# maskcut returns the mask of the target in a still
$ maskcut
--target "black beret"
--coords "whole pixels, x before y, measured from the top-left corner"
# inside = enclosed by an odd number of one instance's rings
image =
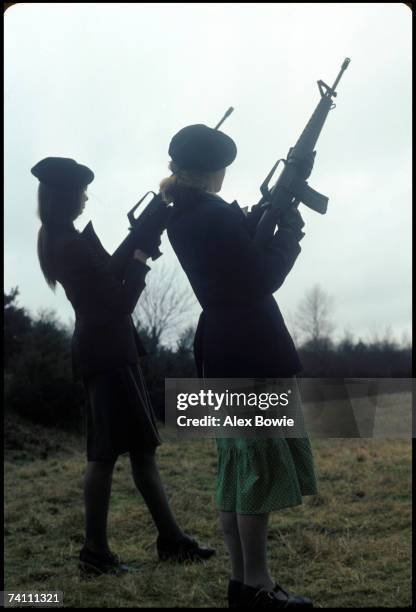
[[[31,173],[42,183],[49,185],[58,186],[84,187],[94,180],[94,173],[86,166],[79,164],[74,159],[59,157],[47,157],[39,162],[31,169]]]
[[[184,128],[177,133],[171,140],[168,152],[172,159],[179,168],[187,170],[212,171],[217,171],[231,164],[235,159],[237,152],[236,144],[231,138],[222,132],[208,127],[202,124],[195,124]]]

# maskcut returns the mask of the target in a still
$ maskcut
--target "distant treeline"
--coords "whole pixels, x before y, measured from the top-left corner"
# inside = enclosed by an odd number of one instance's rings
[[[37,423],[75,430],[79,430],[82,425],[82,409],[85,401],[82,385],[72,381],[70,350],[71,331],[58,322],[53,312],[46,311],[36,318],[31,317],[26,310],[17,304],[18,289],[14,288],[9,294],[4,294],[4,311],[5,409]],[[402,347],[389,337],[368,343],[347,338],[336,343],[325,337],[304,343],[299,349],[304,368],[301,377],[334,377],[338,378],[361,377],[397,377],[408,378],[412,377],[411,347]],[[171,348],[162,345],[145,329],[138,328],[140,335],[148,351],[148,356],[143,359],[143,366],[156,413],[162,420],[164,411],[164,378],[196,377],[192,348],[193,329],[189,328],[182,334],[175,347]]]

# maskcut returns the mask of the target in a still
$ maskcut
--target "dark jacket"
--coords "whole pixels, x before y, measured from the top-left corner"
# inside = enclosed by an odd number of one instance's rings
[[[300,247],[291,230],[281,229],[276,233],[267,249],[261,249],[254,244],[248,220],[236,202],[229,204],[216,195],[199,193],[197,197],[177,199],[168,226],[168,235],[173,248],[190,282],[203,311],[200,317],[195,337],[194,348],[198,374],[213,378],[290,377],[302,369],[295,347],[276,302],[272,295],[282,284],[300,252]]]
[[[133,258],[134,244],[134,236],[129,236],[112,256],[103,247],[90,222],[81,233],[71,226],[53,240],[53,259],[56,269],[56,275],[75,311],[75,327],[72,342],[72,364],[75,379],[84,378],[122,365],[136,363],[139,356],[146,353],[133,323],[131,315],[145,286],[145,277],[150,268],[145,264]]]

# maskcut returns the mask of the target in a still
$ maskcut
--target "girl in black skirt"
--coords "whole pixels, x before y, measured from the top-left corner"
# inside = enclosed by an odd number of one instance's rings
[[[72,348],[74,378],[82,380],[87,395],[87,466],[85,480],[85,505],[86,533],[85,544],[80,553],[80,569],[94,573],[121,572],[132,570],[109,550],[106,529],[113,470],[118,455],[129,452],[134,481],[146,503],[158,530],[157,548],[160,559],[187,560],[207,559],[215,553],[213,549],[201,547],[179,527],[170,508],[155,461],[155,449],[161,442],[138,356],[145,354],[132,320],[131,315],[145,286],[145,277],[150,269],[146,262],[149,256],[157,257],[161,234],[166,222],[166,211],[148,218],[140,227],[135,227],[112,256],[105,250],[95,233],[91,222],[79,233],[72,223],[82,212],[87,201],[86,188],[95,176],[90,169],[67,158],[48,157],[35,165],[31,172],[40,180],[38,195],[38,214],[42,223],[38,237],[38,253],[41,269],[49,286],[54,290],[57,282],[61,284],[74,309],[76,317]]]

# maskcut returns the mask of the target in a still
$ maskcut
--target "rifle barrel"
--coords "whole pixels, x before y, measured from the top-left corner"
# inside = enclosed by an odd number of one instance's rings
[[[333,90],[334,92],[341,78],[343,73],[346,69],[348,66],[350,62],[350,58],[345,58],[340,71],[331,89]]]
[[[220,121],[215,127],[214,129],[217,130],[222,124],[225,120],[234,110],[234,108],[233,107],[229,107],[229,108],[224,115]]]

